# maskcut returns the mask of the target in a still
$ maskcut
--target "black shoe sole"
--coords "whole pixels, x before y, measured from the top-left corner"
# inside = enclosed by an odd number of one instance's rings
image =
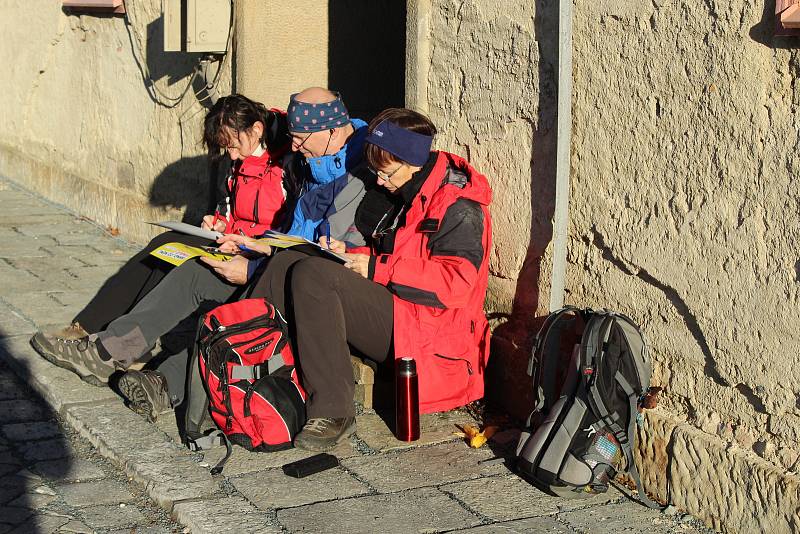
[[[30,340],[31,346],[35,349],[38,354],[51,363],[56,366],[70,371],[77,375],[82,381],[97,387],[108,387],[108,381],[103,381],[96,376],[92,374],[85,376],[81,374],[71,363],[58,359],[53,355],[38,342],[35,335]]]
[[[121,376],[117,384],[120,393],[125,397],[128,407],[137,414],[145,419],[150,423],[154,423],[158,417],[158,413],[155,413],[153,405],[144,389],[137,380],[132,379],[127,373]]]

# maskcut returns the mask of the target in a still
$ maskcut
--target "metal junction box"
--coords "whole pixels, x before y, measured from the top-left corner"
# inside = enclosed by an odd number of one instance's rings
[[[231,0],[163,0],[164,50],[200,53],[225,53],[231,24]]]

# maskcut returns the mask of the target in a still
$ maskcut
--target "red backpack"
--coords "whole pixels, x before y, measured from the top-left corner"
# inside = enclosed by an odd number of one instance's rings
[[[186,424],[185,442],[194,450],[208,448],[210,441],[201,439],[220,437],[229,450],[232,442],[252,451],[272,451],[290,448],[294,437],[305,423],[305,404],[306,394],[299,382],[285,320],[274,306],[264,299],[246,299],[217,307],[202,318],[197,336],[195,351],[199,364],[199,375],[205,387],[210,415],[221,432],[202,435],[198,425]],[[220,472],[227,456],[216,469]],[[190,397],[190,403],[198,402]]]

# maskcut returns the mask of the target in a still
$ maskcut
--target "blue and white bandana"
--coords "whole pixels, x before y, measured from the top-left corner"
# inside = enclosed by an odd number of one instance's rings
[[[291,96],[288,108],[289,129],[293,132],[304,132],[311,133],[328,130],[344,126],[350,121],[349,114],[338,93],[334,93],[337,97],[333,101],[325,103],[311,103],[301,102],[296,100],[297,93]]]

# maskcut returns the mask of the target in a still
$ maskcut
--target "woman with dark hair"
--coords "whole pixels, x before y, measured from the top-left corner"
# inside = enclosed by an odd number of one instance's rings
[[[252,296],[264,296],[289,317],[296,333],[297,356],[304,386],[309,395],[307,403],[308,422],[294,440],[297,447],[318,451],[330,449],[355,431],[353,396],[354,388],[349,349],[379,363],[391,358],[414,357],[418,367],[420,412],[444,411],[470,402],[483,396],[483,373],[488,355],[489,330],[483,311],[491,243],[490,187],[486,179],[461,158],[443,151],[430,151],[436,129],[427,117],[408,109],[392,108],[380,113],[369,125],[364,157],[374,172],[377,186],[367,192],[356,213],[355,225],[366,238],[369,246],[345,251],[345,243],[331,240],[329,247],[349,258],[344,266],[324,258],[305,256],[290,250],[274,255]],[[227,235],[221,239],[235,242],[248,240]]]
[[[279,227],[286,211],[286,190],[293,190],[290,183],[284,189],[281,160],[291,147],[285,112],[271,109],[242,95],[234,94],[219,99],[205,116],[203,140],[211,159],[220,159],[226,153],[233,162],[230,175],[219,188],[216,213],[203,216],[201,227],[227,233],[236,232],[251,236],[261,235],[266,229]],[[119,271],[106,281],[92,300],[76,316],[71,325],[56,332],[35,334],[31,340],[33,347],[49,361],[75,360],[72,366],[86,372],[81,363],[83,359],[73,347],[80,340],[104,330],[111,322],[125,314],[158,284],[171,269],[171,265],[150,255],[153,250],[169,242],[177,242],[197,246],[217,244],[206,239],[175,232],[165,232],[156,237],[143,249],[129,260]],[[76,371],[84,378],[94,382],[103,380],[90,373]]]

